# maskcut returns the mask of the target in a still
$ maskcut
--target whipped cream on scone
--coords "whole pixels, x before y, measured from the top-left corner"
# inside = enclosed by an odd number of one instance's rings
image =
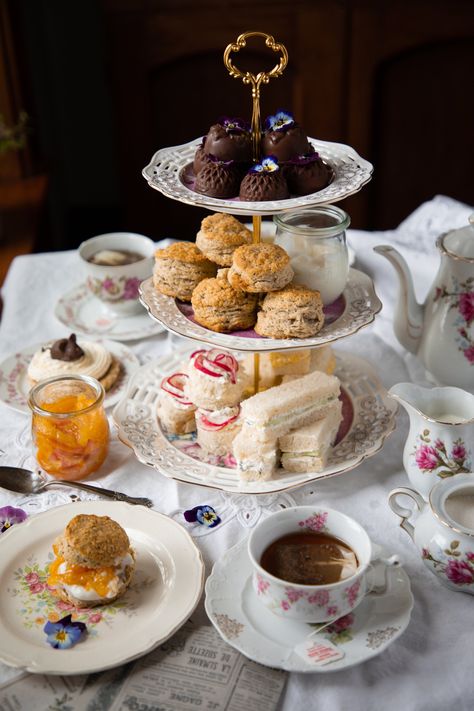
[[[56,342],[51,342],[35,353],[27,369],[28,376],[33,382],[38,382],[54,376],[69,375],[86,375],[100,380],[110,368],[112,363],[112,356],[102,344],[96,342],[80,341],[78,344],[83,354],[73,360],[66,360],[52,357],[52,348]]]

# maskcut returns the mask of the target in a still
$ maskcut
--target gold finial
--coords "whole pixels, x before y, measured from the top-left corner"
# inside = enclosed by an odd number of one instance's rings
[[[260,85],[269,83],[270,78],[274,78],[280,76],[286,67],[288,62],[288,54],[284,45],[276,42],[272,36],[262,32],[254,31],[250,31],[240,34],[235,43],[228,44],[224,52],[224,63],[231,76],[235,78],[241,78],[244,84],[250,84],[252,88],[253,109],[252,118],[252,127],[253,157],[257,162],[260,158],[260,140],[261,136],[260,115]],[[236,53],[246,46],[246,42],[247,38],[255,36],[265,38],[265,45],[276,53],[280,51],[281,55],[278,63],[268,72],[259,72],[256,76],[250,72],[244,72],[238,69],[233,63],[230,57],[231,53]]]

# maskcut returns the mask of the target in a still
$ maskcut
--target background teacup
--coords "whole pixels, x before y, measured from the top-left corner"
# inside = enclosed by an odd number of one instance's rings
[[[87,275],[87,285],[94,295],[103,302],[112,313],[124,316],[139,312],[143,309],[138,299],[138,289],[141,282],[151,276],[153,268],[155,245],[153,241],[147,237],[138,234],[123,232],[116,232],[94,237],[83,242],[79,248],[79,255],[85,267]],[[102,250],[123,251],[135,253],[142,255],[141,259],[132,263],[119,266],[106,266],[90,263],[90,258]]]
[[[276,614],[292,619],[308,622],[323,622],[343,616],[351,612],[362,600],[368,590],[368,575],[372,552],[371,542],[365,530],[354,520],[342,513],[325,507],[311,506],[303,506],[284,509],[271,515],[256,526],[248,541],[248,553],[254,569],[252,582],[254,590],[261,602]],[[356,554],[358,561],[358,568],[351,577],[335,583],[316,585],[306,585],[287,582],[272,575],[262,568],[260,563],[263,552],[275,540],[291,533],[299,533],[307,531],[327,534],[345,542]]]

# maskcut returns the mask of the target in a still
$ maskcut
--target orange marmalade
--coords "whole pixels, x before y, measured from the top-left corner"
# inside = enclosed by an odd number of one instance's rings
[[[53,378],[38,384],[30,393],[30,406],[33,410],[32,423],[32,432],[37,461],[42,468],[54,477],[69,480],[76,480],[84,478],[99,468],[105,459],[108,451],[109,435],[108,421],[103,406],[103,390],[101,385],[93,379],[85,376],[71,376],[67,378]]]
[[[116,570],[112,567],[101,567],[96,569],[92,569],[77,565],[68,565],[62,574],[59,571],[60,566],[65,562],[61,556],[57,556],[52,562],[49,567],[49,575],[47,584],[53,587],[59,584],[72,586],[73,585],[81,586],[86,590],[94,590],[101,597],[106,597],[109,590],[109,584],[117,575]]]

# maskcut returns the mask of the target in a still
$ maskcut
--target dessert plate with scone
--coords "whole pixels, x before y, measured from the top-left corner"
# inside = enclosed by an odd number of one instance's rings
[[[79,337],[76,342],[84,347],[82,354],[78,353],[76,360],[63,360],[51,356],[51,347],[69,339],[52,340],[28,346],[3,360],[0,364],[0,401],[21,412],[29,413],[28,394],[32,386],[40,380],[60,375],[82,374],[94,377],[101,382],[105,390],[104,404],[106,408],[114,406],[122,396],[127,380],[139,367],[139,360],[127,346],[116,341],[102,340],[93,341]],[[71,340],[64,348],[72,351]]]
[[[0,608],[0,660],[10,666],[44,674],[87,674],[110,668],[136,659],[171,637],[192,614],[201,596],[204,582],[204,564],[200,553],[186,529],[168,517],[143,506],[138,516],[136,507],[120,502],[86,501],[61,506],[33,516],[13,526],[0,537],[0,578],[2,585]],[[49,645],[43,628],[48,621],[55,622],[72,613],[74,621],[85,623],[88,633],[71,649],[55,649]]]

